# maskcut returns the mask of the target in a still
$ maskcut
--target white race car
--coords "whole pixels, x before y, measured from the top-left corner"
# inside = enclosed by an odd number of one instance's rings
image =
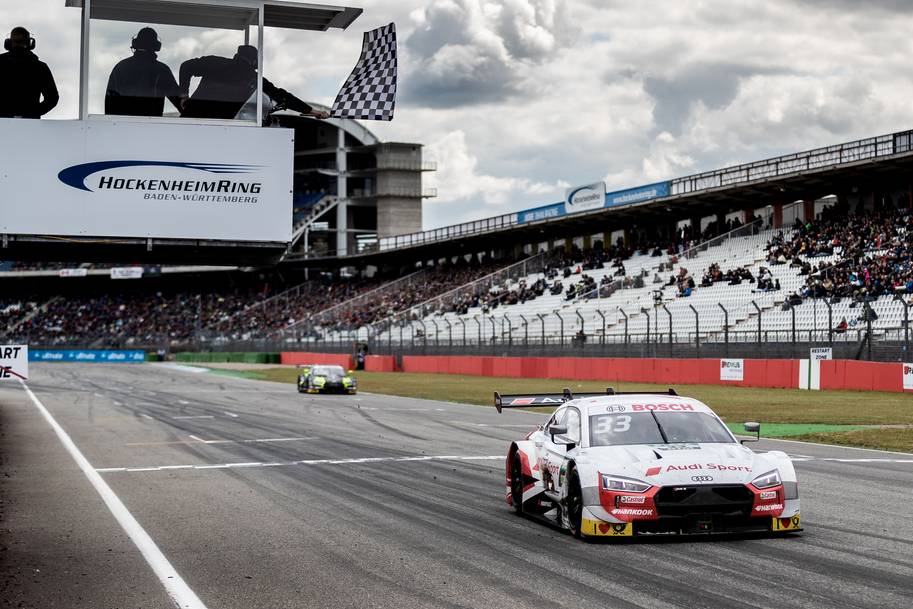
[[[512,442],[507,455],[507,502],[519,513],[546,519],[578,537],[612,537],[642,535],[801,531],[797,478],[790,458],[783,452],[756,453],[742,444],[760,438],[760,423],[745,423],[745,430],[756,434],[755,439],[738,441],[711,408],[696,399],[678,396],[674,390],[662,394],[616,393],[610,387],[605,394],[572,394],[568,388],[561,394],[494,395],[498,413],[504,408],[558,405],[546,423],[519,441]]]

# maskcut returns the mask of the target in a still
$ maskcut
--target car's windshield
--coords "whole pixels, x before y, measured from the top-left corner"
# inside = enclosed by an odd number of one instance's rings
[[[322,366],[314,366],[311,370],[311,374],[318,376],[344,376],[344,369],[340,366],[332,366],[324,365]]]
[[[626,414],[612,413],[591,415],[589,419],[590,446],[603,446],[674,443],[730,443],[734,441],[720,421],[709,414],[700,412],[646,412],[648,413]]]

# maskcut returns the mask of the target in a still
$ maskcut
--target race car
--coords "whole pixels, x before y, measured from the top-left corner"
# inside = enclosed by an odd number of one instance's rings
[[[357,381],[349,370],[348,374],[340,365],[307,365],[301,367],[298,375],[297,386],[299,393],[338,393],[357,394]]]
[[[610,388],[604,393],[573,394],[568,388],[558,394],[494,395],[496,409],[542,406],[558,406],[545,423],[509,447],[506,462],[507,503],[518,513],[544,519],[580,538],[615,537],[668,534],[700,534],[758,532],[787,533],[802,531],[797,479],[792,462],[783,451],[756,453],[743,444],[760,438],[760,423],[745,423],[745,430],[756,437],[739,441],[709,407],[696,399],[680,396],[672,389],[662,394],[618,393]]]

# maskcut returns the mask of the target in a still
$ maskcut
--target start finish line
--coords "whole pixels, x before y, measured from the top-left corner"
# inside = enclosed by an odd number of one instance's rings
[[[0,381],[7,380],[28,380],[28,362],[29,358],[27,345],[4,345],[0,347]]]

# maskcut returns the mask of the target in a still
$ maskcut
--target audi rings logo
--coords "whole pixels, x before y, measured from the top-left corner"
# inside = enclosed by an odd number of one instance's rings
[[[695,476],[692,476],[691,479],[694,482],[711,482],[714,480],[713,476],[703,475],[699,475]]]

